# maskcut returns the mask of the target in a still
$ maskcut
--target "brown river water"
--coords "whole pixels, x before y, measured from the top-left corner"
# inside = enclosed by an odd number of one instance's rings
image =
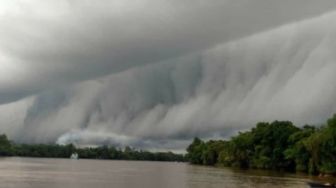
[[[274,172],[249,170],[236,170],[228,168],[216,168],[190,165],[186,163],[162,162],[121,161],[107,160],[88,160],[52,159],[30,158],[0,158],[0,187],[9,188],[211,188],[248,188],[252,187],[269,188],[300,188],[308,187],[307,182],[313,181],[312,177],[303,175]]]

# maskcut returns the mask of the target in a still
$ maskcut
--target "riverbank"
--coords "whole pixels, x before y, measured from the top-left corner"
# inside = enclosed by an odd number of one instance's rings
[[[139,150],[129,147],[122,148],[118,148],[111,146],[87,147],[82,148],[76,147],[72,144],[65,145],[49,144],[17,144],[9,141],[6,135],[0,135],[0,156],[10,156],[27,157],[50,158],[69,158],[74,153],[78,154],[79,158],[92,159],[99,159],[128,160],[151,161],[177,161],[182,162],[186,161],[185,156],[181,154],[177,154],[170,152],[151,152],[143,150]]]
[[[204,141],[198,138],[194,139],[187,149],[187,157],[191,164],[195,164],[212,166],[217,165],[232,167],[255,169],[262,169],[279,171],[298,172],[302,172],[313,175],[328,176],[336,176],[336,114],[322,126],[316,126],[308,125],[301,127],[295,126],[291,121],[275,121],[271,123],[263,122],[259,123],[249,131],[242,132],[228,140],[216,140]]]

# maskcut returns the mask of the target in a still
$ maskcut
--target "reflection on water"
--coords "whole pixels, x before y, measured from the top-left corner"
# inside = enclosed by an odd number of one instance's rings
[[[109,188],[113,187],[122,188],[144,187],[149,188],[162,188],[166,187],[173,188],[239,188],[244,187],[279,188],[283,187],[290,188],[294,188],[307,187],[306,182],[311,181],[307,176],[302,175],[274,173],[262,171],[246,171],[223,168],[224,169],[198,166],[192,166],[185,163],[157,162],[149,162],[98,160],[80,160],[58,159],[20,158],[2,158],[0,161],[0,177],[1,187],[16,188],[65,188],[69,187],[74,188]]]

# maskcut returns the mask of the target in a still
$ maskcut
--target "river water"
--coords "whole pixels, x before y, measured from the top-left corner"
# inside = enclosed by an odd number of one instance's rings
[[[304,175],[278,173],[265,171],[241,170],[236,170],[228,168],[216,168],[190,165],[186,163],[162,162],[119,161],[107,160],[88,160],[52,159],[30,158],[0,158],[0,187],[11,188],[211,188],[248,188],[252,187],[269,188],[293,188],[308,187],[306,183],[313,180],[309,177]]]

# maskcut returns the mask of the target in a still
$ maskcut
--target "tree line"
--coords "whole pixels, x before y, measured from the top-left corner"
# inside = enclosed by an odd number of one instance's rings
[[[102,159],[125,160],[131,160],[154,161],[177,161],[181,162],[185,161],[185,156],[182,154],[177,154],[170,152],[152,152],[141,150],[137,150],[128,146],[124,148],[118,148],[111,146],[87,147],[82,148],[80,147],[76,147],[72,144],[65,145],[49,144],[17,144],[10,141],[5,134],[0,135],[0,156],[11,156],[30,157],[53,158],[69,158],[73,153],[77,153],[80,158],[93,159]]]
[[[187,149],[187,157],[189,162],[193,164],[206,165],[213,165],[246,168],[279,170],[303,172],[311,174],[321,174],[336,175],[336,114],[321,126],[316,126],[306,125],[301,128],[296,126],[291,121],[275,121],[271,123],[264,122],[258,123],[255,127],[248,131],[244,132],[239,132],[238,136],[234,136],[229,140],[216,140],[204,141],[198,138],[194,139]]]

